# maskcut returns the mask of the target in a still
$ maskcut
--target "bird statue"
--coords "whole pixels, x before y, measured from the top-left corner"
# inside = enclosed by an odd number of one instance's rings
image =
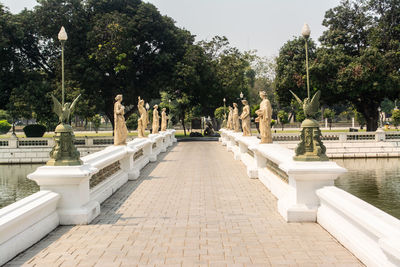
[[[69,118],[81,95],[78,95],[72,103],[68,102],[65,103],[63,107],[61,103],[60,103],[54,95],[50,95],[52,96],[53,104],[53,110],[57,115],[59,118],[59,122],[62,123],[69,123]]]
[[[319,100],[321,95],[321,91],[317,91],[312,98],[310,102],[310,100],[309,97],[305,98],[303,102],[296,94],[295,94],[290,90],[289,90],[293,95],[298,102],[299,104],[303,106],[304,113],[306,117],[307,118],[311,118],[318,112],[319,108]]]

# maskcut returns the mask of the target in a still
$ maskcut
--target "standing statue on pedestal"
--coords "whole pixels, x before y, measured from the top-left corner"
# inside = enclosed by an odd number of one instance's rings
[[[155,134],[159,132],[159,120],[158,105],[154,105],[153,114],[152,132],[152,134]]]
[[[238,105],[235,103],[233,103],[233,128],[234,132],[240,132],[240,127],[239,116],[239,112]]]
[[[228,107],[229,109],[227,124],[227,129],[229,130],[233,130],[233,108],[230,106]]]
[[[126,145],[126,140],[128,133],[128,131],[125,122],[124,113],[125,113],[124,109],[125,109],[123,105],[121,104],[122,100],[123,99],[121,94],[120,94],[115,97],[116,101],[114,105],[114,145]]]
[[[242,121],[243,136],[251,136],[250,119],[250,107],[247,100],[242,100],[243,108],[240,118]]]
[[[149,121],[148,120],[148,116],[146,108],[144,106],[144,100],[139,97],[138,98],[138,109],[140,117],[139,116],[138,123],[138,137],[141,138],[146,138],[145,131]]]
[[[161,131],[166,131],[167,127],[167,120],[168,118],[166,114],[166,108],[164,108],[162,109],[161,118]]]
[[[261,139],[261,144],[268,143],[272,143],[271,121],[272,117],[272,108],[270,102],[267,98],[266,92],[265,91],[261,91],[260,90],[259,95],[262,100],[260,104],[260,109],[256,111],[258,118],[256,118],[256,123],[257,121],[259,122],[259,126]]]

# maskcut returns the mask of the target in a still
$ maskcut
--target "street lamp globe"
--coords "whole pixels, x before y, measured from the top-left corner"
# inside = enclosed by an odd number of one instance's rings
[[[59,33],[58,34],[58,39],[61,41],[66,41],[68,38],[67,34],[64,27],[62,26]]]
[[[243,99],[244,95],[241,91],[240,96],[240,98]]]
[[[304,23],[301,33],[304,38],[308,39],[310,35],[311,31],[309,25],[306,23]]]
[[[146,103],[145,108],[146,106],[146,110],[149,110],[150,106],[149,107],[149,103]]]

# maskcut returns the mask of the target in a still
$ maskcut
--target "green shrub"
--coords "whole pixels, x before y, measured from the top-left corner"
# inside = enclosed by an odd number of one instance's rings
[[[136,113],[132,113],[134,114],[131,114],[128,118],[126,122],[126,125],[129,130],[136,130],[138,126],[138,115]]]
[[[283,132],[284,128],[284,124],[287,124],[289,122],[288,117],[288,113],[286,111],[282,110],[280,110],[277,115],[277,117],[278,117],[281,124],[282,130]]]
[[[9,124],[7,120],[0,120],[0,134],[4,134],[8,133],[9,129],[10,131],[11,126],[10,122]]]
[[[229,109],[228,107],[218,107],[214,112],[215,118],[219,120],[223,120],[224,119],[224,115],[225,113],[227,118],[228,117]]]
[[[31,124],[33,125],[28,125],[23,128],[24,134],[25,132],[26,137],[42,137],[46,131],[46,127],[42,125],[36,124]]]
[[[11,123],[12,121],[12,119],[8,112],[5,110],[0,109],[0,121],[6,120]]]
[[[93,127],[96,133],[97,133],[99,128],[101,124],[101,116],[98,114],[95,115],[89,120],[93,123]]]
[[[392,112],[392,118],[391,116],[392,122],[396,128],[397,130],[397,126],[400,125],[400,110],[398,109],[394,109]]]

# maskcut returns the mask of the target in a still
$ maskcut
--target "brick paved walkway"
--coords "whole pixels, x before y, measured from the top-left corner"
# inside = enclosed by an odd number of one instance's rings
[[[72,227],[62,226],[58,228],[41,241],[11,261],[8,266],[22,265],[31,266],[216,266],[312,266],[316,265],[335,266],[356,266],[361,265],[358,260],[316,223],[286,223],[276,211],[276,200],[258,179],[248,179],[244,167],[239,161],[234,161],[232,155],[217,142],[183,142],[175,146],[167,153],[162,154],[160,160],[145,167],[138,181],[129,182],[102,205],[100,215],[92,224]]]

